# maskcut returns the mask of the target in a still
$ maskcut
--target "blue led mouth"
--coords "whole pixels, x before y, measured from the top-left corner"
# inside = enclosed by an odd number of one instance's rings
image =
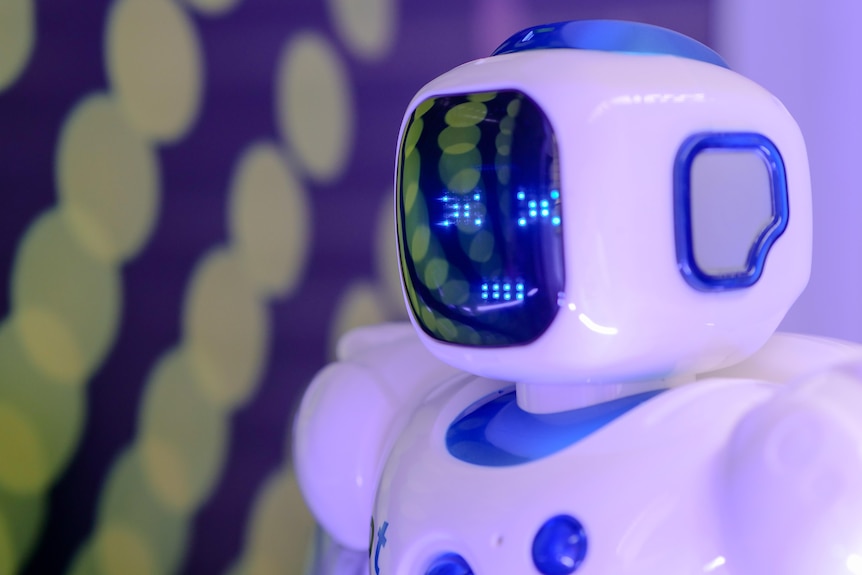
[[[514,34],[496,49],[492,55],[496,55],[540,49],[554,49],[565,48],[637,54],[667,54],[704,62],[730,69],[729,66],[719,54],[703,44],[685,35],[654,25],[634,22],[611,20],[586,20],[562,22],[531,27]]]

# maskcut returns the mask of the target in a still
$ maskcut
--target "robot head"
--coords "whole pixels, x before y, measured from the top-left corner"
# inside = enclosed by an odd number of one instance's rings
[[[728,69],[718,55],[692,39],[657,27],[626,22],[594,21],[553,24],[524,30],[506,41],[491,57],[464,64],[426,85],[411,101],[401,129],[396,179],[397,231],[405,298],[414,324],[429,349],[447,363],[480,375],[514,381],[548,384],[640,381],[701,372],[738,362],[758,349],[771,335],[808,280],[811,249],[810,183],[804,142],[795,121],[778,100],[761,87]]]

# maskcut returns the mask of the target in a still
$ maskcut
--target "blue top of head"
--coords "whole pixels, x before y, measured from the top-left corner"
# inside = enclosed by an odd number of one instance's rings
[[[714,64],[729,69],[728,64],[713,50],[701,43],[685,35],[657,26],[633,22],[609,20],[586,20],[562,22],[531,27],[514,34],[496,49],[492,55],[542,49],[566,48],[642,54],[668,54]]]

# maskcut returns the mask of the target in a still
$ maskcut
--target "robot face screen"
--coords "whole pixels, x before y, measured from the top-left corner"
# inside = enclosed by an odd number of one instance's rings
[[[462,345],[495,347],[526,344],[538,338],[552,322],[558,309],[557,299],[564,286],[562,219],[558,152],[552,126],[536,103],[518,90],[438,96],[422,101],[409,118],[398,155],[397,206],[399,248],[403,278],[413,314],[426,333],[441,341]]]

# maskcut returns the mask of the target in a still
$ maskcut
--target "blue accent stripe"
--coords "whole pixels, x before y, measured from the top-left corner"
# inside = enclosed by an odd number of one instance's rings
[[[494,51],[492,55],[504,54],[539,49],[556,49],[565,48],[639,54],[667,54],[704,62],[730,69],[729,66],[721,56],[705,45],[683,34],[657,26],[634,22],[611,20],[585,20],[561,22],[536,26],[520,31],[509,38]]]
[[[471,464],[492,467],[512,466],[537,460],[563,450],[598,430],[635,407],[665,390],[650,391],[579,409],[553,414],[534,414],[524,411],[517,404],[514,390],[504,389],[484,399],[458,417],[447,430],[446,440],[449,453],[458,459]]]

